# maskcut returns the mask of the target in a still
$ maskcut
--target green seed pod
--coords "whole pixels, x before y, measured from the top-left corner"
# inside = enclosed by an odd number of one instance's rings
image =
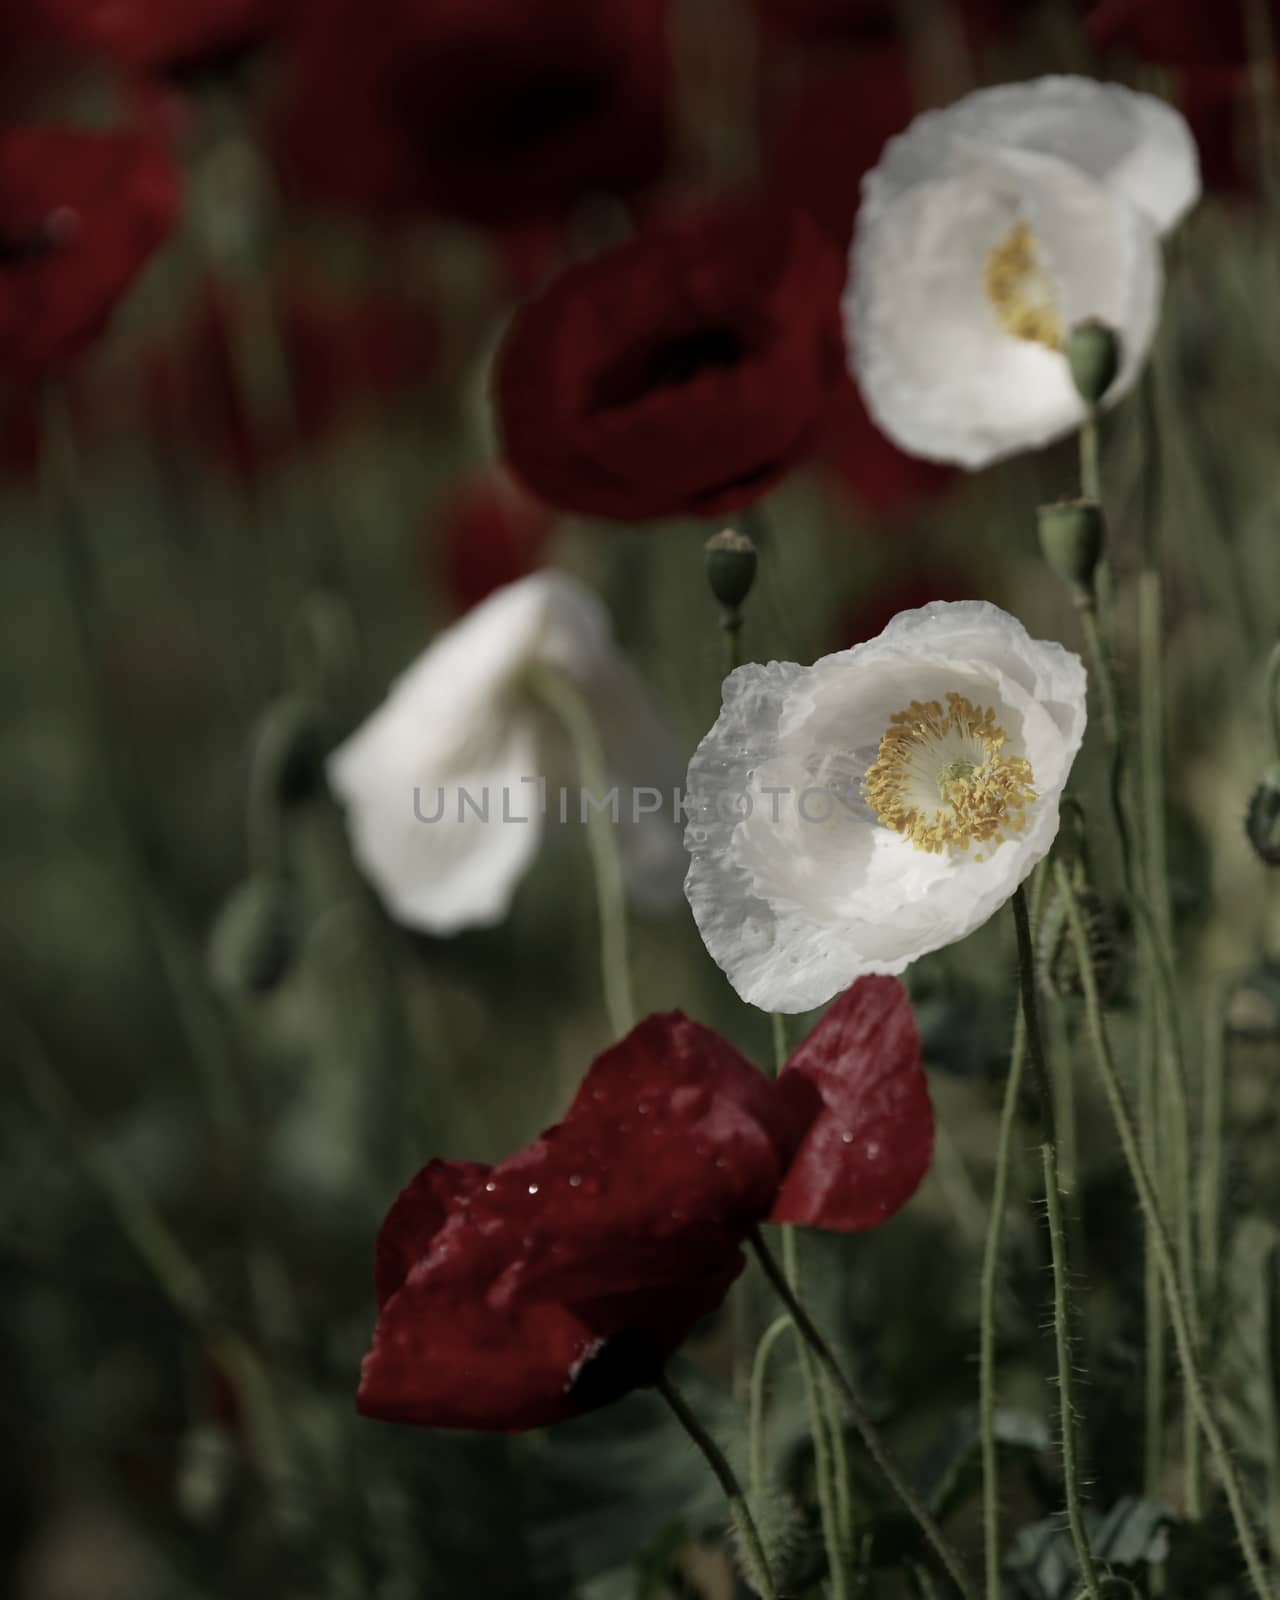
[[[1087,319],[1077,324],[1070,330],[1066,345],[1066,353],[1072,377],[1078,392],[1087,405],[1096,406],[1101,402],[1117,377],[1121,364],[1122,354],[1120,338],[1116,331],[1107,324],[1097,319]]]
[[[1280,866],[1280,763],[1275,763],[1264,773],[1250,800],[1246,817],[1246,832],[1255,852],[1264,863],[1270,866]]]
[[[1041,506],[1038,513],[1038,529],[1042,552],[1050,568],[1071,587],[1079,598],[1092,597],[1096,570],[1105,545],[1105,520],[1101,506],[1092,500],[1076,499],[1057,502]]]
[[[290,970],[296,953],[296,937],[289,896],[283,882],[275,877],[261,876],[248,879],[235,889],[216,918],[209,940],[208,963],[212,983],[228,997],[263,995],[276,987]]]
[[[705,568],[709,585],[716,600],[727,612],[737,612],[745,601],[754,585],[758,562],[756,546],[748,534],[731,529],[726,529],[709,538],[704,548]]]

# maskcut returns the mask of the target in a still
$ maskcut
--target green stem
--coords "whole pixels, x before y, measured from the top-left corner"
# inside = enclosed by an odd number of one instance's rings
[[[1196,1416],[1208,1444],[1228,1505],[1250,1579],[1261,1600],[1276,1600],[1249,1519],[1240,1483],[1208,1396],[1173,1249],[1161,1217],[1153,1183],[1143,1160],[1129,1109],[1114,1064],[1098,992],[1085,923],[1068,871],[1060,863],[1055,870],[1057,886],[1066,907],[1083,988],[1088,1028],[1096,1064],[1157,1257],[1179,1361]]]
[[[1144,1115],[1144,1138],[1158,1139],[1161,1105],[1167,1108],[1169,1167],[1179,1268],[1188,1298],[1187,1307],[1193,1338],[1199,1338],[1199,1312],[1194,1291],[1194,1226],[1191,1193],[1190,1109],[1186,1070],[1172,970],[1172,953],[1162,933],[1161,919],[1152,908],[1149,885],[1141,885],[1126,803],[1127,764],[1120,732],[1114,676],[1101,637],[1094,608],[1086,605],[1080,613],[1102,706],[1104,734],[1110,757],[1109,799],[1120,851],[1125,892],[1137,926],[1143,973],[1144,1014],[1151,1018],[1159,1092],[1152,1095],[1151,1134]],[[1187,1430],[1188,1488],[1198,1481],[1198,1446],[1193,1425]],[[1153,1454],[1151,1431],[1160,1425],[1148,1407],[1148,1462]],[[1161,884],[1166,883],[1167,869],[1163,859],[1156,870]],[[1154,1396],[1155,1377],[1148,1371],[1148,1395]],[[1188,1511],[1194,1515],[1197,1507],[1194,1493],[1188,1500]],[[1163,786],[1157,779],[1157,800]],[[1162,838],[1163,822],[1155,830]]]
[[[800,1335],[831,1378],[862,1441],[888,1483],[922,1531],[965,1600],[975,1600],[975,1592],[963,1563],[929,1510],[887,1448],[851,1382],[767,1246],[758,1227],[748,1235],[753,1250],[770,1283],[790,1313]]]
[[[824,1541],[827,1550],[833,1600],[848,1600],[848,1564],[845,1558],[845,1529],[839,1524],[833,1442],[839,1438],[843,1447],[843,1436],[838,1422],[828,1415],[823,1403],[824,1393],[821,1371],[813,1352],[802,1338],[798,1340],[799,1352],[815,1459],[815,1476]],[[782,1231],[783,1272],[793,1293],[797,1291],[800,1280],[796,1228],[787,1226]]]
[[[1002,1589],[1000,1574],[1000,1529],[998,1453],[995,1425],[996,1387],[996,1303],[998,1294],[999,1268],[1012,1167],[1012,1154],[1026,1055],[1026,1018],[1020,1006],[1015,1019],[1014,1034],[998,1133],[992,1198],[981,1267],[979,1325],[979,1426],[983,1490],[984,1573],[986,1600],[1000,1600]],[[1048,879],[1043,870],[1038,881],[1038,900]]]
[[[762,1336],[757,1346],[750,1376],[749,1431],[749,1455],[752,1497],[758,1505],[768,1485],[765,1463],[765,1385],[770,1357],[779,1339],[792,1325],[790,1317],[784,1314],[775,1319]]]
[[[1225,986],[1215,986],[1206,1003],[1201,1110],[1201,1156],[1199,1200],[1200,1292],[1203,1304],[1210,1308],[1217,1303],[1222,1189],[1225,1092],[1228,1047],[1224,1014],[1226,997]]]
[[[1102,504],[1102,489],[1100,465],[1100,434],[1098,412],[1095,406],[1086,406],[1086,413],[1079,432],[1080,475],[1082,498]]]
[[[779,1600],[757,1527],[745,1495],[725,1455],[665,1373],[658,1379],[656,1387],[686,1432],[705,1458],[724,1490],[730,1511],[741,1538],[746,1575],[763,1600]]]
[[[1267,713],[1270,720],[1274,750],[1277,760],[1280,760],[1280,641],[1273,648],[1269,658],[1266,679],[1266,699]]]
[[[611,1031],[619,1039],[634,1028],[636,1017],[629,962],[627,916],[624,882],[614,828],[607,807],[590,803],[591,796],[601,801],[606,794],[607,772],[603,742],[589,704],[579,689],[561,672],[540,666],[530,674],[530,686],[560,720],[572,743],[584,796],[588,844],[592,862],[598,911],[604,993]]]
[[[723,610],[720,621],[723,637],[723,657],[724,675],[726,676],[742,664],[742,644],[741,637],[743,622],[743,615],[740,609],[731,611]]]
[[[1101,1600],[1098,1573],[1088,1544],[1076,1461],[1065,1231],[1063,1221],[1053,1097],[1040,1024],[1029,913],[1024,888],[1020,885],[1011,897],[1018,948],[1019,987],[1029,1055],[1037,1087],[1043,1131],[1041,1153],[1046,1203],[1048,1210],[1054,1295],[1054,1323],[1059,1395],[1059,1414],[1064,1483],[1069,1525],[1077,1562],[1090,1600]]]

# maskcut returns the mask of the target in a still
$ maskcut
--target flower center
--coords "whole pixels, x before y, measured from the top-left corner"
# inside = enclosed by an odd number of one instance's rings
[[[939,701],[915,702],[893,716],[880,742],[877,758],[865,775],[862,792],[880,821],[926,852],[967,851],[972,844],[997,845],[1025,829],[1025,808],[1036,800],[1031,764],[1024,758],[1003,753],[1008,737],[991,708],[981,708],[955,692],[946,694],[946,709]]]
[[[1063,349],[1063,329],[1050,281],[1037,256],[1037,239],[1026,222],[1020,220],[988,254],[984,270],[984,290],[1002,329],[1015,337],[1040,344],[1054,350]]]

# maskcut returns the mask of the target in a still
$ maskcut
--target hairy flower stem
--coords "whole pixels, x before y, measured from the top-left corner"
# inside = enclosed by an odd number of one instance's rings
[[[827,1549],[833,1600],[847,1600],[850,1563],[848,1544],[851,1516],[847,1452],[831,1391],[811,1350],[802,1338],[797,1339],[814,1452],[815,1476],[825,1544]],[[797,1234],[793,1227],[782,1228],[783,1268],[792,1291],[798,1293],[800,1278]],[[785,1015],[771,1014],[775,1076],[784,1069],[790,1051]],[[752,1396],[751,1430],[754,1438],[762,1426],[757,1409],[763,1405],[763,1390]]]
[[[790,1317],[784,1314],[776,1318],[765,1331],[758,1343],[752,1364],[749,1393],[749,1453],[751,1497],[758,1505],[768,1486],[768,1476],[765,1455],[765,1386],[770,1358],[777,1342],[792,1326]]]
[[[1191,1196],[1190,1109],[1170,943],[1163,935],[1162,919],[1154,909],[1149,884],[1144,887],[1130,827],[1126,798],[1127,763],[1120,729],[1114,677],[1093,607],[1085,605],[1080,615],[1102,704],[1104,737],[1110,757],[1109,799],[1120,850],[1125,891],[1137,925],[1143,972],[1143,1012],[1151,1034],[1147,1044],[1158,1070],[1158,1080],[1142,1090],[1143,1134],[1149,1164],[1161,1148],[1154,1122],[1170,1130],[1168,1168],[1178,1261],[1193,1338],[1199,1338],[1199,1315],[1195,1292],[1194,1220]],[[1147,1459],[1148,1488],[1153,1488],[1160,1455],[1161,1416],[1152,1410],[1163,1365],[1162,1338],[1153,1332],[1158,1315],[1149,1303],[1147,1321],[1148,1354]],[[1188,1513],[1196,1514],[1199,1471],[1194,1423],[1189,1416],[1186,1433]],[[1157,774],[1145,788],[1144,820],[1152,804],[1162,806],[1162,778]],[[1161,902],[1168,904],[1167,869],[1163,856],[1151,874],[1159,879]],[[1163,820],[1155,828],[1157,839],[1163,841]]]
[[[1274,752],[1276,759],[1280,762],[1280,643],[1277,643],[1271,652],[1268,663],[1265,689],[1267,714],[1271,727]]]
[[[984,1573],[986,1600],[1001,1600],[998,1458],[995,1424],[996,1386],[996,1309],[1000,1260],[1012,1162],[1012,1153],[1026,1053],[1027,1040],[1025,1011],[1019,1007],[1015,1023],[1009,1070],[1001,1112],[997,1145],[993,1191],[984,1248],[980,1285],[979,1340],[979,1424],[983,1486]],[[1035,909],[1038,913],[1048,880],[1047,870],[1042,869],[1037,880]]]
[[[604,997],[613,1038],[623,1038],[635,1024],[636,1016],[629,961],[625,889],[614,829],[606,809],[589,803],[585,805],[588,846],[592,862],[598,913]],[[586,698],[564,673],[538,666],[529,674],[529,687],[561,721],[572,745],[580,779],[586,794],[602,800],[608,786],[603,742]]]
[[[655,1385],[681,1425],[707,1461],[724,1491],[732,1517],[741,1539],[741,1550],[748,1580],[763,1600],[779,1600],[760,1536],[746,1497],[726,1456],[667,1376],[663,1374]]]
[[[799,1352],[815,1459],[815,1474],[824,1539],[828,1556],[832,1600],[849,1600],[848,1580],[849,1566],[846,1549],[847,1524],[841,1524],[837,1486],[839,1474],[834,1457],[836,1447],[844,1451],[843,1433],[837,1418],[831,1415],[824,1401],[828,1393],[823,1380],[823,1374],[814,1353],[797,1330]],[[796,1229],[785,1226],[782,1231],[783,1273],[793,1294],[798,1291],[799,1271]]]
[[[1045,1198],[1048,1214],[1054,1294],[1054,1324],[1064,1485],[1070,1531],[1078,1565],[1089,1600],[1101,1600],[1099,1581],[1085,1527],[1076,1459],[1066,1249],[1052,1090],[1040,1027],[1030,920],[1024,888],[1019,885],[1012,898],[1018,953],[1019,984],[1028,1051],[1036,1083],[1043,1131],[1041,1153]]]
[[[1058,863],[1054,877],[1067,912],[1083,988],[1088,1030],[1097,1068],[1147,1225],[1161,1274],[1176,1349],[1187,1390],[1222,1485],[1251,1582],[1260,1600],[1276,1600],[1276,1592],[1269,1580],[1249,1518],[1241,1486],[1208,1395],[1174,1251],[1160,1214],[1154,1185],[1142,1157],[1129,1108],[1114,1063],[1101,1006],[1084,917],[1067,869]]]
[[[928,1508],[886,1446],[852,1384],[767,1245],[758,1227],[747,1237],[766,1277],[788,1310],[801,1337],[825,1370],[842,1398],[850,1418],[868,1452],[899,1499],[916,1522],[965,1600],[976,1600],[976,1592],[963,1563]]]

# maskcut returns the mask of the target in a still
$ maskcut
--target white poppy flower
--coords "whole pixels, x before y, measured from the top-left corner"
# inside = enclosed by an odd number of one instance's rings
[[[922,955],[957,941],[988,920],[1047,852],[1057,832],[1060,796],[1084,734],[1086,678],[1080,659],[1055,643],[1032,640],[1018,621],[987,602],[937,603],[899,614],[877,638],[807,666],[775,662],[742,666],[726,679],[721,715],[694,755],[688,778],[690,870],[684,886],[705,944],[742,998],[764,1009],[794,1013],[821,1005],[864,973],[897,974]]]
[[[623,865],[643,901],[654,906],[677,895],[686,860],[671,813],[669,779],[679,771],[677,751],[636,675],[616,648],[606,610],[596,595],[568,574],[545,570],[498,590],[442,634],[392,685],[385,701],[329,759],[329,784],[344,807],[354,855],[393,918],[439,936],[500,922],[538,852],[547,824],[557,820],[564,785],[565,821],[581,822],[578,782],[563,730],[552,712],[529,688],[529,674],[537,667],[555,669],[588,697],[604,744],[612,783],[619,782],[618,818]],[[661,811],[647,797],[637,825],[632,792],[623,783],[667,786]]]
[[[1081,78],[1054,77],[977,92],[945,110],[924,114],[887,146],[876,169],[865,177],[844,304],[847,343],[867,407],[884,432],[909,453],[974,468],[1061,437],[1079,426],[1084,414],[1062,348],[1072,325],[1094,317],[1118,330],[1124,360],[1108,401],[1132,388],[1146,360],[1157,325],[1162,279],[1158,234],[1183,216],[1200,193],[1194,145],[1180,113],[1152,97]]]

